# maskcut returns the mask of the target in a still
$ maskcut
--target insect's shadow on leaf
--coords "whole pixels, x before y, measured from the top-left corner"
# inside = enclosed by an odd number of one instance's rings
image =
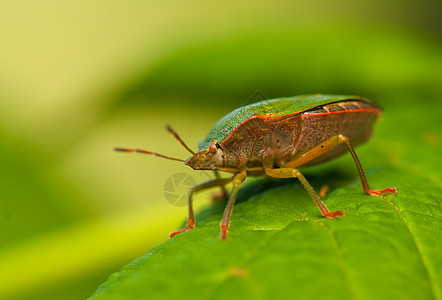
[[[325,168],[323,171],[317,172],[306,171],[305,176],[306,178],[318,193],[323,185],[329,186],[329,193],[339,187],[345,186],[354,181],[357,175],[351,171],[338,168]],[[247,181],[244,185],[238,192],[237,197],[236,204],[247,201],[255,196],[266,192],[274,188],[286,185],[300,185],[300,182],[296,179],[292,178],[286,179],[278,179],[267,177],[259,177]],[[197,213],[196,218],[198,224],[200,224],[213,219],[217,219],[221,220],[224,209],[226,205],[226,201],[215,201],[208,207]],[[305,197],[310,197],[306,191]],[[315,205],[313,201],[311,201],[313,207]]]

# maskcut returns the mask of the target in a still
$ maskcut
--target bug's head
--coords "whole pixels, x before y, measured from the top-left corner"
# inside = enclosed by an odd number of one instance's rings
[[[219,168],[224,167],[225,162],[224,161],[224,152],[218,142],[214,139],[209,145],[207,149],[204,149],[198,152],[184,162],[188,165],[194,169],[199,170],[215,170]]]
[[[215,170],[224,166],[224,154],[223,150],[216,140],[212,140],[208,147],[196,153],[189,148],[173,129],[169,126],[167,126],[168,131],[187,149],[192,155],[189,159],[185,160],[173,157],[168,156],[158,153],[146,150],[141,149],[127,148],[114,148],[114,150],[124,152],[135,152],[145,154],[149,154],[153,155],[167,159],[172,160],[183,162],[188,165],[194,169],[199,170]]]

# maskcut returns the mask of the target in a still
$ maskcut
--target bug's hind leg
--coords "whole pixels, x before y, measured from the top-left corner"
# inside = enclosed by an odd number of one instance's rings
[[[347,146],[352,156],[358,170],[364,192],[369,195],[376,196],[381,196],[384,194],[397,194],[397,188],[393,187],[389,187],[381,190],[371,189],[370,188],[366,178],[360,162],[355,151],[351,144],[349,139],[345,136],[340,134],[335,136],[334,136],[310,150],[297,159],[286,164],[285,167],[290,167],[294,168],[302,165],[310,161],[324,153],[332,149],[342,143],[346,143]]]
[[[220,224],[221,231],[220,235],[220,239],[225,240],[227,239],[227,235],[229,227],[230,219],[238,190],[246,178],[247,177],[246,173],[238,173],[233,177],[232,184],[233,185],[231,194],[223,215],[223,218]]]
[[[324,217],[331,218],[340,218],[346,215],[341,211],[336,211],[332,212],[328,210],[324,203],[321,200],[312,187],[300,171],[294,168],[266,169],[265,170],[266,174],[272,177],[277,178],[298,178],[307,191],[320,209],[321,213]]]
[[[192,202],[193,194],[199,191],[218,186],[223,186],[228,183],[232,181],[235,177],[233,176],[229,178],[219,178],[211,180],[206,181],[199,184],[198,184],[190,189],[188,195],[188,218],[187,222],[186,227],[177,231],[173,232],[169,235],[169,239],[178,234],[189,230],[195,227],[196,222],[195,221],[194,213],[192,205]]]

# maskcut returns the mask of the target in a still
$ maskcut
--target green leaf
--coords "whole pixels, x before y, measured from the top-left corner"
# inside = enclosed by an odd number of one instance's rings
[[[228,242],[219,240],[219,221],[222,215],[222,203],[211,208],[212,213],[193,230],[179,235],[157,247],[112,276],[97,290],[91,299],[138,299],[148,296],[153,299],[208,299],[224,299],[228,296],[235,299],[290,298],[297,297],[307,299],[323,297],[330,299],[433,299],[441,297],[441,250],[440,233],[442,229],[440,200],[442,196],[441,186],[435,187],[424,175],[402,176],[409,171],[391,166],[370,171],[368,178],[373,187],[382,188],[387,181],[399,187],[399,195],[386,198],[363,195],[358,182],[336,189],[327,197],[326,204],[331,209],[342,209],[348,215],[338,221],[321,218],[319,211],[300,184],[287,183],[258,194],[235,206]],[[247,188],[243,196],[257,187],[258,181]],[[317,178],[311,182],[316,186],[325,178]]]
[[[379,59],[375,65],[369,59],[360,73],[370,77],[363,79],[346,69],[354,65],[351,55],[341,55],[352,61],[347,63],[340,61],[337,68],[329,68],[344,84],[344,90],[350,90],[353,86],[365,96],[364,91],[376,91],[386,80],[390,80],[376,98],[384,108],[384,113],[370,142],[356,150],[366,171],[368,181],[373,188],[398,187],[398,196],[374,197],[363,195],[354,164],[349,155],[325,165],[305,170],[307,178],[318,191],[322,185],[330,185],[331,191],[324,201],[330,210],[343,210],[348,216],[339,220],[324,219],[302,186],[295,180],[284,181],[280,184],[258,180],[241,189],[232,217],[228,241],[219,241],[219,229],[224,203],[216,203],[197,215],[197,228],[181,234],[153,249],[112,276],[96,290],[91,299],[190,299],[268,299],[320,298],[335,299],[442,299],[442,235],[442,161],[439,156],[442,152],[440,112],[440,76],[414,69],[405,74],[397,66],[408,66],[406,56],[389,65],[387,58]],[[160,73],[153,75],[153,85],[138,92],[152,93],[157,81],[165,82]],[[177,61],[203,57],[195,50],[177,57]],[[223,71],[215,73],[241,85],[248,85]],[[219,79],[212,86],[196,83],[208,88],[210,94],[218,95]],[[312,88],[328,89],[313,77],[307,80]],[[178,93],[192,94],[192,86],[185,83]],[[368,41],[367,56],[380,44]],[[289,76],[288,91],[294,82],[305,82]],[[391,73],[384,73],[383,65],[391,66]],[[440,64],[439,56],[428,55],[435,58],[435,65]],[[424,63],[415,65],[424,70],[428,70]],[[411,51],[420,57],[423,51]],[[391,47],[393,53],[402,47],[395,47]],[[342,74],[335,74],[342,67]],[[172,83],[180,81],[168,78]],[[337,90],[341,85],[333,83]],[[233,87],[225,89],[236,91]],[[183,66],[193,65],[187,62]]]

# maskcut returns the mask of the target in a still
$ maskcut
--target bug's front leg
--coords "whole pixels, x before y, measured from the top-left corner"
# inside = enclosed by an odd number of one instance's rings
[[[361,181],[364,192],[369,195],[376,196],[381,196],[384,194],[397,194],[397,188],[393,187],[389,187],[381,190],[371,189],[370,188],[363,170],[361,164],[353,147],[350,142],[349,138],[340,134],[335,136],[334,136],[310,150],[297,159],[286,164],[285,167],[289,167],[294,168],[300,166],[309,161],[332,149],[342,143],[346,143],[349,150],[357,167]]]
[[[298,178],[307,191],[320,209],[321,213],[324,217],[331,218],[340,218],[346,215],[341,211],[335,211],[333,212],[329,211],[312,187],[300,171],[294,168],[282,168],[276,169],[266,168],[265,170],[266,174],[272,177],[277,178]]]
[[[239,173],[234,176],[232,182],[233,188],[232,186],[232,191],[224,212],[222,221],[221,221],[220,225],[221,231],[220,235],[220,239],[225,240],[227,239],[227,235],[229,227],[230,219],[238,190],[246,178],[247,176],[245,172],[241,173]]]
[[[200,183],[190,189],[188,193],[188,218],[187,222],[186,227],[177,231],[173,232],[169,235],[169,239],[178,234],[189,230],[195,227],[196,222],[195,221],[194,213],[192,203],[193,194],[199,191],[218,186],[223,186],[228,183],[235,179],[233,175],[232,177],[228,178],[218,178]]]

